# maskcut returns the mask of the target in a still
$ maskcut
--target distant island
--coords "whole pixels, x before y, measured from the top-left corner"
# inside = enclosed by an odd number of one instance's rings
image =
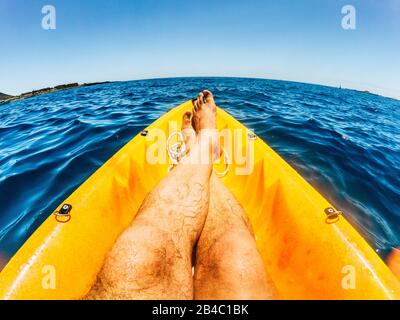
[[[360,90],[348,88],[347,89],[345,88],[347,90],[353,91],[355,92],[367,94],[375,96],[380,96],[379,94],[373,93],[367,90]],[[339,89],[343,89],[340,85]],[[387,97],[391,99],[393,98]]]
[[[0,92],[0,102],[1,104],[13,101],[18,100],[24,99],[36,96],[45,94],[59,91],[68,89],[75,88],[91,86],[95,85],[102,84],[110,83],[110,81],[106,81],[104,82],[97,82],[80,84],[78,83],[73,83],[60,85],[53,87],[41,88],[43,89],[36,90],[29,92],[23,93],[19,95],[15,96],[8,95]]]
[[[5,94],[4,94],[0,92],[0,101],[7,100],[11,98],[12,98],[12,96]]]

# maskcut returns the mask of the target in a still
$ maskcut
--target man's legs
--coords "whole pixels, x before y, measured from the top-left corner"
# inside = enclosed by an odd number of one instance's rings
[[[193,113],[193,117],[200,130],[191,148],[190,153],[145,199],[136,217],[129,228],[121,235],[108,255],[95,285],[86,298],[91,299],[193,299],[192,254],[193,248],[199,237],[207,214],[209,201],[209,182],[211,171],[212,144],[216,135],[216,107],[209,92],[200,93],[195,103],[196,107]],[[185,114],[186,123],[189,115]],[[204,162],[205,156],[208,160]]]

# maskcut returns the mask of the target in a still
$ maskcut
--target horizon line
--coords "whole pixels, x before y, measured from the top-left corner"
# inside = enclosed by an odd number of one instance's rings
[[[308,82],[292,80],[274,78],[266,78],[259,76],[232,76],[203,75],[199,76],[173,76],[141,78],[135,78],[128,80],[103,80],[87,82],[73,82],[53,85],[53,86],[34,89],[32,91],[28,91],[22,92],[16,95],[11,95],[4,92],[0,91],[0,93],[7,95],[11,97],[17,97],[29,92],[38,91],[49,88],[54,88],[58,86],[66,85],[76,83],[80,85],[89,84],[93,84],[100,83],[98,84],[111,83],[125,82],[142,81],[157,80],[168,79],[176,79],[183,78],[181,79],[198,78],[221,78],[244,79],[265,80],[287,82],[318,86],[337,89],[357,91],[357,92],[366,93],[390,99],[400,101],[400,97],[388,96],[375,92],[368,90],[364,90],[348,87],[342,87],[341,84],[337,86],[312,82]]]

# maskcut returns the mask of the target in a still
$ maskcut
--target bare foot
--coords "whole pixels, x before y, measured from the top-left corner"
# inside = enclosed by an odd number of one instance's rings
[[[212,93],[208,90],[204,90],[199,94],[197,98],[193,103],[194,107],[193,112],[192,124],[194,129],[197,133],[204,129],[216,129],[216,107]]]
[[[216,106],[212,92],[205,90],[198,94],[197,99],[193,101],[192,120],[191,119],[192,127],[197,134],[197,143],[200,144],[201,154],[201,163],[207,163],[211,164],[214,160],[220,156],[219,138],[216,123]]]

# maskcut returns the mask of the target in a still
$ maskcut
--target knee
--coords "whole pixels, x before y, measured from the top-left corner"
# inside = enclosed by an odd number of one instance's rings
[[[234,233],[236,234],[230,233],[223,237],[216,245],[217,252],[219,251],[221,259],[221,265],[225,265],[230,271],[236,274],[248,273],[250,269],[254,266],[254,259],[259,256],[259,255],[254,238],[252,238],[250,234],[244,233],[240,234]]]
[[[212,273],[216,278],[227,273],[241,274],[248,271],[254,264],[255,257],[259,256],[254,240],[248,232],[238,233],[228,232],[215,241],[208,249],[209,250],[202,251],[198,259],[200,263],[207,273]]]
[[[151,285],[148,282],[156,282],[165,277],[167,277],[173,260],[172,253],[168,246],[169,238],[167,234],[161,231],[150,230],[145,228],[132,232],[126,231],[119,239],[109,254],[103,269],[103,275],[108,279],[124,279],[125,282],[134,283],[139,287]]]

